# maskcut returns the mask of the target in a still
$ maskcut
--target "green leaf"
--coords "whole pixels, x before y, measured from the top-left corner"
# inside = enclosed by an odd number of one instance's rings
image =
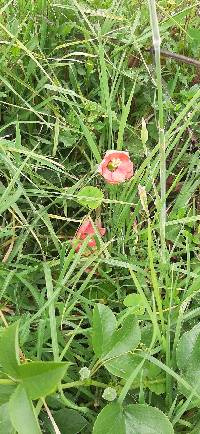
[[[100,413],[97,418],[93,429],[93,434],[126,434],[125,426],[125,422],[121,406],[117,403],[113,403],[108,405],[100,412]]]
[[[187,383],[191,385],[193,390],[193,395],[186,387],[179,383],[178,385],[179,391],[183,395],[188,398],[190,397],[190,401],[191,401],[193,406],[195,407],[199,407],[200,405],[200,401],[195,395],[195,391],[199,396],[200,394],[200,384],[199,380],[200,376],[200,369],[196,367],[192,368],[190,364],[188,371],[187,369],[181,372],[182,377],[187,381]]]
[[[53,415],[55,421],[62,434],[77,434],[81,432],[87,425],[88,423],[87,421],[79,412],[72,409],[68,409],[64,408],[55,412]]]
[[[95,354],[98,358],[103,354],[108,346],[112,336],[117,326],[117,322],[115,316],[109,307],[99,303],[95,305],[93,316],[93,322],[92,337],[93,347]]]
[[[16,387],[16,385],[8,384],[0,384],[0,405],[1,405],[9,401],[10,397],[14,391]]]
[[[17,201],[21,195],[22,193],[22,189],[19,187],[13,195],[8,194],[6,189],[0,200],[0,214],[1,214],[6,211],[6,210],[14,205]]]
[[[141,334],[138,322],[135,317],[136,316],[130,315],[124,321],[120,329],[119,329],[113,333],[109,346],[109,351],[106,352],[106,355],[104,352],[104,358],[108,359],[109,358],[115,357],[128,352],[128,351],[132,351],[137,347],[139,343],[141,338]]]
[[[12,377],[17,378],[18,378],[18,369],[20,361],[19,358],[18,332],[19,322],[16,322],[4,329],[0,335],[0,363],[6,373]]]
[[[126,354],[123,354],[118,357],[108,361],[106,361],[104,365],[109,372],[118,377],[122,378],[126,380],[130,378],[131,375],[141,361],[141,358],[139,358],[135,355],[130,353]]]
[[[188,29],[187,34],[188,38],[187,38],[189,43],[192,45],[195,45],[195,47],[199,47],[200,43],[200,30],[198,28],[192,27],[190,26]],[[191,37],[193,41],[194,39],[195,44],[191,41]]]
[[[11,420],[14,427],[16,431],[20,434],[42,434],[39,425],[38,421],[36,417],[32,403],[29,399],[25,390],[22,385],[19,385],[11,397],[9,405],[9,411]]]
[[[194,429],[189,433],[191,434],[199,434],[200,432],[200,422],[198,422]]]
[[[140,385],[142,380],[144,389],[147,388],[158,395],[165,392],[165,378],[162,373],[160,369],[156,366],[145,360],[142,370],[142,379],[141,377],[141,371],[136,376],[132,384],[132,388],[138,388]],[[129,353],[120,356],[104,363],[104,365],[109,372],[116,376],[125,379],[123,380],[128,380],[141,362],[141,358],[135,354]]]
[[[156,408],[146,405],[142,405],[138,404],[125,406],[124,410],[118,403],[113,403],[106,406],[100,413],[96,420],[93,430],[93,434],[147,434],[145,433],[154,434],[174,434],[174,431],[172,425],[167,417],[163,412]]]
[[[125,409],[124,414],[125,418],[126,434],[143,434],[147,433],[156,434],[174,434],[173,428],[167,416],[158,409],[150,406],[144,405],[136,404],[134,405],[128,405]]]
[[[23,382],[23,385],[30,399],[37,399],[45,396],[50,394],[54,391],[64,375],[68,366],[68,363],[40,362],[31,362],[29,363],[20,365],[18,369],[19,375]]]
[[[101,154],[100,156],[99,150],[94,140],[92,135],[86,125],[83,121],[81,117],[78,113],[74,111],[78,119],[84,135],[87,141],[87,143],[91,151],[96,159],[96,160],[99,164],[101,161]]]
[[[133,308],[130,311],[136,315],[143,315],[145,311],[145,308],[143,302],[143,297],[139,294],[130,294],[126,296],[123,302],[123,304],[127,307]]]
[[[0,406],[0,434],[14,434],[14,429],[11,422],[9,412],[9,408],[8,403],[5,404]]]
[[[128,117],[130,110],[131,106],[131,102],[132,102],[135,89],[136,81],[135,79],[135,81],[129,95],[129,97],[126,105],[123,105],[122,109],[122,113],[119,125],[119,129],[117,143],[117,149],[120,150],[123,148],[123,139],[125,131],[127,124]]]
[[[101,204],[103,200],[104,196],[102,191],[96,187],[91,186],[87,186],[83,188],[82,188],[77,195],[77,199],[78,201],[82,206],[86,206],[90,208],[90,209],[94,209],[98,208]]]
[[[176,352],[177,364],[180,370],[186,370],[190,369],[191,366],[192,370],[199,368],[200,364],[200,323],[195,326],[189,331],[183,334],[179,341]]]
[[[159,375],[154,382],[152,381],[150,381],[148,385],[148,389],[152,392],[153,392],[157,395],[161,395],[161,394],[165,393],[166,389],[166,381],[165,377],[162,376],[164,375]]]

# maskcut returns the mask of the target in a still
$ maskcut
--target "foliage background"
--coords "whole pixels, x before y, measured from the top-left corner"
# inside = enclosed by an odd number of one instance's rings
[[[97,417],[106,402],[102,397],[104,387],[114,387],[119,396],[125,381],[102,366],[95,370],[96,359],[92,345],[92,326],[93,310],[97,302],[109,307],[116,316],[119,324],[129,308],[123,304],[126,295],[134,293],[145,294],[147,304],[136,311],[142,334],[138,351],[145,351],[150,347],[153,325],[156,320],[162,337],[157,336],[150,354],[161,364],[156,367],[155,360],[141,369],[127,393],[126,403],[146,403],[159,408],[169,416],[176,432],[192,432],[199,420],[199,404],[180,387],[180,378],[185,378],[176,360],[176,347],[182,334],[198,324],[200,308],[199,303],[200,268],[199,263],[199,80],[199,68],[161,57],[164,112],[167,150],[167,225],[166,229],[167,259],[164,267],[160,258],[159,219],[160,204],[157,91],[154,60],[149,50],[153,44],[147,2],[127,1],[75,1],[18,0],[2,3],[0,11],[0,188],[1,240],[0,291],[2,327],[20,319],[20,346],[27,360],[40,361],[57,361],[59,357],[71,364],[64,378],[66,389],[55,393],[45,400],[57,422],[62,425],[64,416],[63,410],[69,408],[76,411],[73,421],[85,412],[86,425],[82,422],[81,433],[90,433]],[[164,49],[198,59],[200,55],[199,5],[195,2],[159,1],[157,5],[162,45]],[[135,175],[129,183],[115,187],[107,186],[97,174],[97,165],[107,149],[128,149],[135,166]],[[101,219],[107,231],[106,238],[100,242],[96,253],[90,256],[73,252],[70,241],[86,215]],[[100,210],[92,211],[78,203],[77,196],[81,188],[88,185],[97,186],[105,193]],[[80,380],[79,370],[85,366],[94,371],[93,385]],[[138,184],[146,187],[150,224],[138,193]],[[41,407],[39,418],[43,432],[54,432],[47,418],[45,408]],[[143,144],[141,139],[142,117],[146,122],[149,140]],[[179,373],[178,382],[172,373]],[[187,378],[188,384],[194,384],[193,380]]]

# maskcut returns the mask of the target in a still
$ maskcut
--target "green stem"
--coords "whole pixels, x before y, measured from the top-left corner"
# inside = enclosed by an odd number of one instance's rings
[[[161,323],[162,329],[164,333],[165,327],[164,318],[162,304],[162,299],[160,294],[160,290],[156,273],[154,266],[153,249],[152,235],[151,224],[150,219],[148,219],[148,252],[150,267],[152,285],[153,287],[155,298],[157,305]]]
[[[60,385],[62,389],[75,388],[79,388],[81,386],[89,387],[92,386],[103,388],[107,388],[108,386],[108,384],[102,383],[94,380],[88,379],[89,380],[81,381],[76,381]]]
[[[82,412],[85,414],[89,411],[87,407],[85,407],[79,406],[75,404],[65,396],[62,389],[59,390],[60,393],[60,397],[65,406],[72,409]]]
[[[143,302],[144,305],[147,311],[152,322],[153,328],[156,332],[156,336],[157,336],[161,345],[163,345],[163,341],[157,320],[157,318],[153,311],[152,312],[151,306],[148,300],[147,299],[145,294],[140,283],[137,278],[135,273],[129,267],[129,271],[137,290],[139,295],[141,295]]]
[[[16,384],[13,380],[9,379],[0,379],[0,385],[15,385]]]
[[[156,77],[158,97],[159,119],[159,138],[160,160],[160,183],[161,193],[160,216],[160,228],[161,250],[161,259],[164,264],[166,261],[166,249],[165,236],[166,214],[166,159],[165,144],[164,121],[163,101],[162,88],[161,64],[160,59],[160,37],[158,20],[156,8],[156,0],[148,0],[149,5],[150,17],[151,24],[152,30],[153,43],[155,55],[156,73]]]
[[[54,361],[58,362],[59,360],[59,350],[57,334],[56,316],[55,311],[55,304],[53,300],[52,302],[49,306],[49,313],[50,327],[52,343],[52,347],[53,351]],[[46,262],[43,264],[45,277],[47,290],[47,296],[48,300],[51,300],[54,294],[52,277],[51,272],[50,266]]]
[[[146,360],[146,356],[145,355],[142,361],[141,361],[133,371],[132,373],[126,382],[121,391],[118,399],[118,403],[121,405],[122,405],[124,400],[125,400],[126,396],[131,388],[134,380],[141,370]],[[156,334],[156,330],[154,327],[153,332],[151,343],[147,353],[145,354],[150,354],[156,340],[157,332]]]

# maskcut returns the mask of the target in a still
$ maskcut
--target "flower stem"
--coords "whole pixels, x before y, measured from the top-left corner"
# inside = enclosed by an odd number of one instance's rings
[[[165,236],[166,214],[166,160],[165,143],[164,120],[163,100],[162,87],[161,67],[160,56],[160,37],[158,20],[156,8],[156,0],[148,0],[149,5],[150,17],[152,32],[153,42],[155,57],[156,73],[156,77],[158,97],[159,121],[159,134],[160,156],[160,186],[161,192],[160,215],[160,229],[161,251],[161,259],[164,265],[166,261],[166,249]]]

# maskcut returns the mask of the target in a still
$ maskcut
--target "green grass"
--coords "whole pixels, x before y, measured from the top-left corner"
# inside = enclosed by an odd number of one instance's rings
[[[91,434],[97,417],[108,402],[101,396],[107,387],[115,388],[119,405],[144,404],[159,408],[171,421],[175,433],[198,433],[200,424],[200,394],[197,369],[200,359],[194,336],[191,359],[187,361],[190,373],[182,365],[176,353],[186,333],[199,324],[200,296],[199,151],[199,111],[200,105],[199,70],[193,66],[160,57],[160,45],[156,43],[159,30],[162,48],[197,59],[200,54],[200,40],[198,4],[192,1],[157,2],[158,23],[154,8],[154,1],[103,1],[67,2],[19,0],[3,3],[0,7],[0,218],[0,283],[0,330],[20,319],[20,348],[27,361],[61,361],[71,363],[65,375],[51,395],[33,402],[43,433],[73,433],[70,427],[70,416],[77,424],[74,433]],[[111,368],[94,350],[94,309],[97,303],[110,308],[119,327],[132,314],[138,319],[142,338],[136,348],[128,349],[129,372],[125,377],[115,374],[126,354],[118,354]],[[117,186],[107,185],[96,170],[107,149],[128,150],[136,172],[131,180]],[[70,243],[85,216],[101,220],[107,236],[97,239],[97,250],[86,257],[87,241],[76,254]],[[79,204],[78,194],[84,186],[98,187],[105,193],[101,206],[94,211]],[[14,382],[2,372],[0,378],[0,423],[3,418],[2,405],[8,401]],[[134,312],[123,304],[126,294],[139,294],[142,310]],[[85,366],[92,372],[89,379],[81,379],[79,372]],[[142,118],[146,123],[148,134],[143,141]],[[149,51],[154,37],[155,61]],[[1,433],[8,434],[17,432],[8,427]],[[130,68],[130,56],[137,58]],[[188,358],[186,349],[181,358]]]

